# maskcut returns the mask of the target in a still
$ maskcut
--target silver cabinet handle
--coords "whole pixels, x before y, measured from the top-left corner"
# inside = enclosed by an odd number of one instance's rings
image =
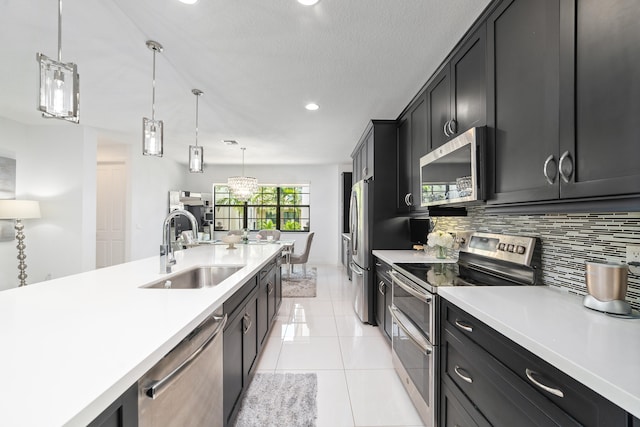
[[[448,120],[447,123],[446,121],[443,127],[443,131],[446,137],[451,136],[448,133],[448,122],[449,124]]]
[[[432,299],[431,294],[426,291],[422,293],[412,288],[408,285],[402,282],[398,277],[398,273],[391,271],[391,276],[393,283],[401,288],[408,293],[417,298],[421,301],[425,303],[430,303]]]
[[[222,317],[214,317],[215,320],[219,322],[218,325],[208,338],[186,359],[181,364],[159,381],[154,381],[144,392],[148,398],[155,399],[175,381],[195,360],[211,343],[223,329],[227,321],[227,316],[226,314]]]
[[[465,371],[457,365],[454,368],[454,372],[463,380],[468,383],[473,383],[473,379],[470,376],[466,375],[463,373],[461,372],[465,372],[466,374],[466,371]]]
[[[245,335],[248,333],[252,326],[252,321],[251,316],[247,313],[245,313],[243,317],[244,324],[245,328],[244,327],[243,335]]]
[[[559,160],[559,172],[561,177],[565,183],[569,183],[573,172],[573,162],[571,157],[569,151],[565,151],[561,156]]]
[[[379,282],[379,288],[378,286],[379,292],[380,294],[385,295],[386,293],[385,287],[385,283],[382,281]]]
[[[381,263],[377,262],[375,263],[376,267],[380,267],[383,265]]]
[[[545,161],[543,167],[543,173],[545,177],[545,178],[550,185],[553,185],[555,182],[556,174],[554,173],[552,177],[550,176],[548,171],[548,167],[551,162],[555,162],[554,156],[553,155],[549,155],[549,156]]]
[[[532,383],[539,388],[553,395],[561,398],[564,397],[564,393],[559,389],[547,386],[534,378],[535,375],[539,375],[534,371],[533,371],[528,368],[526,368],[525,372],[528,379]]]
[[[456,121],[453,119],[451,119],[448,123],[449,136],[453,136],[456,132]]]
[[[459,328],[467,332],[473,332],[473,328],[472,325],[470,325],[462,321],[456,319],[455,321],[455,325]]]
[[[413,197],[412,193],[408,193],[407,196],[407,205],[409,206],[413,206]]]

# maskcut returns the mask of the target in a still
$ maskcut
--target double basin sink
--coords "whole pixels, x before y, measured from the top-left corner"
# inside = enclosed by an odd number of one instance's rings
[[[176,274],[164,278],[155,282],[141,286],[141,288],[158,289],[194,289],[212,287],[217,285],[245,266],[200,266],[194,267]]]

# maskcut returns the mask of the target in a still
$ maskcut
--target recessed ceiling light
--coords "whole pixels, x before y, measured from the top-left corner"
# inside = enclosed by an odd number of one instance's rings
[[[199,0],[178,0],[182,3],[190,5],[194,4]]]
[[[305,107],[307,110],[311,111],[315,111],[319,109],[319,105],[315,103],[308,103]]]
[[[319,0],[296,0],[301,4],[307,6],[311,6],[317,3],[318,3]]]

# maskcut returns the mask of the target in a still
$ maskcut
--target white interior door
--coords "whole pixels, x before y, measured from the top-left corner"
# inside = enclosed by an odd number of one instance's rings
[[[124,163],[99,163],[97,169],[97,210],[96,233],[96,268],[100,268],[118,264],[125,262],[126,222],[125,218],[126,190],[126,169]]]

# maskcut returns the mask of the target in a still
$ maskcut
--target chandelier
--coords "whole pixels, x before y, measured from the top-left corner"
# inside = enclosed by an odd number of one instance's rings
[[[40,74],[38,110],[42,111],[42,116],[46,118],[54,118],[61,119],[77,123],[79,122],[79,78],[76,63],[62,63],[62,0],[58,0],[58,51],[57,62],[41,53],[37,53],[36,58],[39,64]]]
[[[244,176],[244,153],[246,149],[245,147],[241,147],[242,153],[242,176],[234,176],[228,178],[228,186],[232,195],[239,200],[246,201],[258,190],[258,183],[256,178]]]

